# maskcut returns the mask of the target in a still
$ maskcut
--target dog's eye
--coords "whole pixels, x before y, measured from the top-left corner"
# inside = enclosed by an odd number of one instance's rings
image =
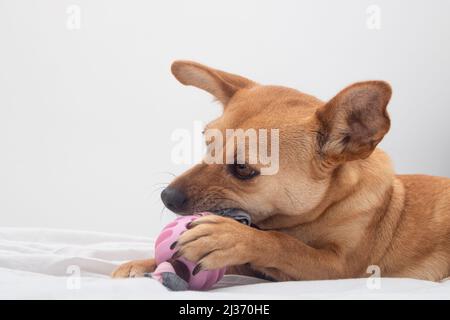
[[[232,174],[236,177],[243,180],[250,179],[258,175],[260,173],[249,166],[245,164],[233,164],[231,168]]]

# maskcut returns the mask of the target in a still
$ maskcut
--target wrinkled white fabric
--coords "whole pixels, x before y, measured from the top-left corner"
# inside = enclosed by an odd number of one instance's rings
[[[112,279],[108,276],[116,266],[125,261],[135,259],[143,259],[152,256],[154,242],[150,238],[82,231],[41,229],[31,228],[0,228],[0,299],[352,299],[390,299],[405,298],[446,299],[450,298],[450,280],[438,283],[408,279],[381,278],[379,286],[375,280],[357,279],[322,281],[304,281],[271,283],[248,277],[234,276],[227,276],[212,290],[205,292],[186,291],[182,292],[172,292],[168,290],[157,281],[149,278],[123,279]]]

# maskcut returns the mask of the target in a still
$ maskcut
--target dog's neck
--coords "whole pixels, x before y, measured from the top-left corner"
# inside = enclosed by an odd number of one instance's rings
[[[391,196],[392,186],[395,179],[395,175],[389,158],[381,149],[376,149],[371,156],[363,160],[352,161],[344,164],[335,170],[327,191],[323,199],[320,204],[310,211],[296,216],[290,215],[277,215],[260,222],[258,226],[263,229],[278,229],[282,230],[295,229],[301,225],[317,223],[325,219],[343,219],[347,216],[370,214],[370,212],[388,203]]]

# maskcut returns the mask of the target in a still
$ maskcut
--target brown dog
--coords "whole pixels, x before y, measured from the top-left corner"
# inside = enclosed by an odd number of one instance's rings
[[[226,208],[239,208],[249,213],[253,221],[260,229],[248,227],[231,219],[213,215],[198,219],[191,228],[181,236],[177,244],[180,254],[190,260],[198,262],[197,270],[234,266],[234,272],[264,276],[276,280],[331,279],[369,276],[366,269],[372,265],[380,267],[381,276],[439,280],[450,275],[450,179],[420,175],[395,175],[388,156],[376,147],[389,129],[390,123],[386,108],[391,96],[391,88],[387,83],[379,81],[360,82],[347,87],[327,103],[292,89],[274,86],[263,86],[242,77],[217,70],[190,61],[177,61],[172,66],[172,72],[181,83],[198,87],[214,95],[224,106],[223,115],[206,126],[223,131],[228,128],[280,128],[279,171],[273,175],[259,175],[261,165],[240,164],[226,165],[201,163],[174,180],[162,195],[165,205],[173,211],[184,214],[208,210],[215,211]],[[113,273],[114,277],[138,276],[154,270],[154,260],[131,261],[121,266]]]

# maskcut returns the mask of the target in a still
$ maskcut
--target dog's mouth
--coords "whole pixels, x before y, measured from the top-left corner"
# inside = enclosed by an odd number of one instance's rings
[[[213,210],[209,211],[211,212],[218,215],[232,218],[241,223],[245,224],[249,226],[252,225],[251,218],[249,214],[249,213],[242,209],[238,208],[223,208],[225,209]]]

